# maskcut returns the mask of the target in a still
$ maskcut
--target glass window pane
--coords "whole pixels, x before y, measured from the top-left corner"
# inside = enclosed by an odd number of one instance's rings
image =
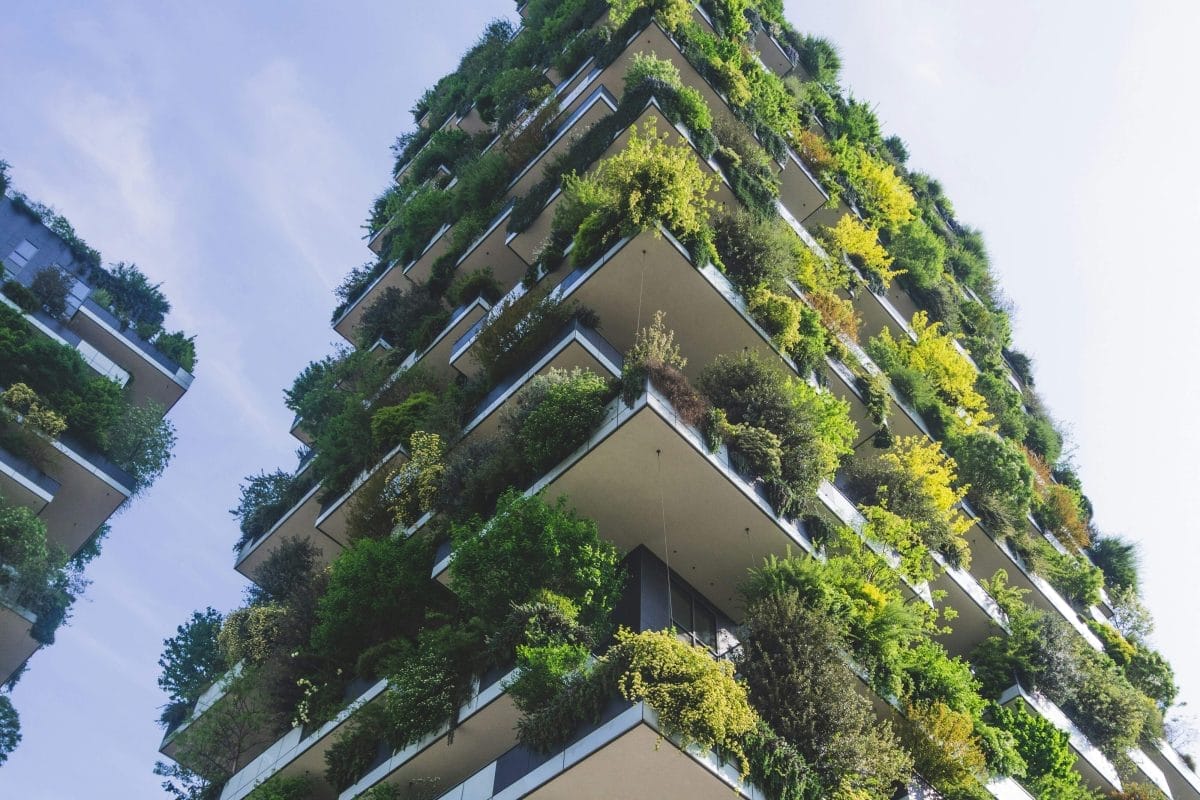
[[[681,632],[692,632],[691,604],[691,596],[682,588],[672,581],[670,594],[672,607],[671,612],[673,625]]]
[[[716,623],[715,614],[699,604],[695,605],[695,634],[700,643],[715,651],[716,647]]]

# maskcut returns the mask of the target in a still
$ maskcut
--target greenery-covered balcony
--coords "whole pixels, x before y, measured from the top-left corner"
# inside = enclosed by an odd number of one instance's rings
[[[454,348],[462,341],[477,331],[495,307],[487,296],[481,295],[458,306],[450,315],[445,325],[429,344],[413,352],[401,363],[400,370],[406,370],[418,367],[442,378],[451,379],[459,374],[459,370],[453,359]]]
[[[720,354],[754,351],[769,359],[779,359],[767,335],[751,320],[737,292],[715,267],[695,268],[685,247],[661,227],[622,239],[592,263],[563,275],[561,271],[548,274],[534,291],[553,285],[552,297],[557,304],[577,303],[595,312],[602,324],[603,335],[621,353],[633,345],[637,331],[648,324],[655,311],[661,311],[683,345],[690,366],[684,370],[691,377]],[[478,333],[457,346],[451,357],[455,364],[470,362],[472,350],[478,346]],[[516,291],[524,295],[523,286]]]
[[[215,679],[199,694],[194,703],[189,706],[178,708],[173,719],[168,719],[164,716],[166,727],[159,749],[160,753],[174,760],[180,755],[180,744],[186,740],[186,733],[191,726],[211,709],[218,708],[243,672],[244,664],[238,663]],[[263,737],[253,736],[254,743],[249,746],[250,753],[242,757],[243,764],[262,751],[254,748],[265,747],[268,743]]]
[[[56,440],[47,443],[44,453],[44,471],[60,485],[53,502],[46,506],[39,515],[49,529],[53,541],[69,553],[75,553],[94,533],[136,491],[134,477],[104,457],[88,450],[65,432]]]
[[[545,345],[533,353],[527,365],[496,384],[480,402],[464,427],[460,447],[496,435],[503,419],[522,390],[536,377],[546,375],[552,370],[570,371],[580,369],[614,379],[620,377],[623,358],[595,329],[576,319],[567,323],[562,330]]]
[[[481,236],[471,245],[454,266],[454,276],[468,275],[487,269],[493,278],[505,292],[525,275],[532,261],[528,261],[510,245],[515,236],[507,232],[506,226],[514,208],[509,204],[490,224]]]
[[[1028,593],[1027,600],[1031,605],[1068,623],[1093,650],[1102,651],[1103,645],[1092,631],[1088,628],[1070,602],[1065,598],[1044,578],[1032,571],[1021,557],[1008,543],[992,536],[976,518],[966,536],[970,545],[972,556],[971,573],[984,578],[989,578],[1001,570],[1006,574],[1011,585]]]
[[[709,196],[715,203],[714,208],[736,210],[739,205],[727,178],[714,160],[703,156],[685,126],[669,122],[662,103],[651,93],[636,116],[616,134],[603,152],[593,163],[601,162],[623,151],[629,143],[632,128],[636,128],[642,136],[654,135],[672,143],[680,139],[687,143],[705,173],[716,176],[719,181]],[[536,261],[543,244],[552,234],[552,224],[562,197],[562,189],[556,189],[530,223],[509,239],[511,248],[528,263]]]
[[[1075,768],[1089,787],[1101,792],[1121,792],[1122,784],[1117,769],[1105,754],[1095,745],[1088,738],[1060,708],[1041,694],[1024,689],[1020,684],[1014,684],[997,699],[1001,706],[1022,705],[1027,711],[1051,722],[1059,730],[1068,734],[1071,749],[1076,759]]]
[[[307,777],[311,780],[308,797],[312,800],[332,800],[338,793],[322,779],[326,766],[325,756],[338,736],[344,733],[351,717],[368,705],[379,702],[387,687],[386,679],[362,685],[360,694],[350,699],[345,707],[333,718],[314,728],[304,725],[294,726],[229,778],[222,789],[219,800],[243,800],[257,787],[271,778],[281,779]]]
[[[189,388],[194,380],[193,374],[142,337],[129,324],[123,324],[112,311],[90,297],[83,302],[70,320],[70,327],[102,354],[126,370],[131,376],[130,389],[134,402],[142,404],[150,400],[170,410]]]
[[[582,446],[529,487],[527,494],[543,493],[548,501],[563,496],[580,514],[596,522],[601,536],[625,553],[643,545],[702,590],[721,612],[735,619],[739,617],[738,588],[749,569],[760,564],[769,555],[783,556],[790,549],[814,552],[803,524],[777,515],[763,487],[737,470],[726,447],[710,452],[700,431],[686,422],[660,392],[651,385],[628,406],[619,397],[607,406],[604,418]],[[434,567],[434,578],[448,581],[451,556],[448,550]]]
[[[567,114],[545,148],[525,165],[509,184],[508,195],[512,197],[522,196],[541,180],[545,168],[570,147],[574,139],[583,134],[598,122],[617,110],[617,101],[614,95],[603,86],[598,86],[581,99]]]
[[[356,495],[374,478],[385,476],[392,470],[399,468],[409,460],[409,455],[404,444],[397,444],[374,465],[357,476],[346,491],[335,498],[331,498],[323,502],[315,524],[317,529],[343,547],[349,543],[349,524]]]
[[[341,791],[337,796],[346,800],[359,796],[373,787],[382,785],[415,786],[433,785],[440,786],[454,785],[513,746],[519,713],[505,689],[517,673],[511,669],[495,669],[474,681],[470,699],[460,707],[453,732],[447,723],[410,745],[395,751],[382,745],[376,759],[350,785],[338,787]]]
[[[43,335],[61,345],[76,350],[85,363],[99,375],[109,379],[124,387],[130,382],[131,374],[87,342],[77,333],[62,322],[37,309],[30,310],[22,308],[0,292],[0,302],[23,315],[26,322]]]
[[[21,605],[18,601],[11,587],[0,584],[0,680],[7,682],[38,649],[42,645],[34,636],[32,631],[38,620],[37,614]],[[0,570],[8,569],[4,565],[0,565]]]
[[[28,508],[36,514],[40,514],[54,499],[61,487],[60,483],[46,474],[32,462],[0,446],[0,496],[10,503]]]
[[[607,800],[613,797],[687,797],[696,800],[727,800],[731,797],[765,800],[765,794],[740,778],[737,769],[712,751],[695,745],[684,746],[679,737],[666,734],[658,714],[644,702],[630,704],[614,699],[598,723],[584,726],[563,749],[545,755],[520,747],[510,750],[441,796],[450,800],[516,800],[520,798],[591,800]]]
[[[417,281],[417,276],[422,276],[421,280],[428,279],[432,264],[450,245],[450,239],[446,234],[452,226],[445,223],[436,231],[417,257],[411,263],[403,264],[397,259],[388,264],[381,274],[374,278],[356,299],[346,307],[334,322],[333,328],[349,342],[356,343],[355,331],[361,323],[364,312],[389,288],[404,290]]]
[[[244,576],[252,580],[260,566],[283,541],[290,539],[300,539],[308,541],[317,549],[321,563],[330,564],[342,548],[342,544],[318,529],[316,523],[321,511],[321,505],[319,501],[320,484],[312,484],[295,503],[286,509],[278,519],[259,535],[243,543],[238,552],[235,562],[235,569]],[[305,481],[306,471],[302,470],[295,476],[298,481]]]

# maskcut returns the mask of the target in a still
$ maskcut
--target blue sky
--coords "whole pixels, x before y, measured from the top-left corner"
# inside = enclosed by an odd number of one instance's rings
[[[236,606],[244,583],[231,567],[237,483],[250,472],[295,464],[282,390],[307,361],[328,351],[336,336],[327,325],[337,282],[368,256],[359,227],[391,169],[390,142],[411,124],[407,110],[422,90],[451,68],[489,18],[512,10],[507,1],[145,4],[115,0],[45,3],[17,0],[0,17],[5,67],[0,73],[0,156],[11,162],[16,186],[57,207],[106,258],[134,261],[163,284],[174,305],[171,324],[198,334],[198,379],[172,416],[180,432],[175,462],[149,495],[113,521],[113,534],[90,574],[95,583],[55,645],[37,655],[14,694],[26,739],[0,773],[0,796],[30,799],[160,797],[151,769],[159,740],[157,665],[162,640],[195,608]],[[1017,344],[1037,358],[1039,389],[1072,433],[1077,461],[1104,528],[1143,541],[1146,593],[1159,621],[1158,642],[1174,663],[1188,697],[1200,688],[1200,656],[1193,611],[1200,550],[1188,504],[1198,486],[1196,399],[1192,234],[1200,222],[1200,168],[1193,154],[1200,129],[1190,83],[1200,72],[1200,11],[1184,2],[1108,4],[1103,15],[1090,2],[951,4],[910,2],[786,4],[797,27],[834,38],[843,52],[845,84],[876,105],[885,128],[908,141],[914,166],[941,178],[962,219],[983,228],[1003,284],[1017,308]]]

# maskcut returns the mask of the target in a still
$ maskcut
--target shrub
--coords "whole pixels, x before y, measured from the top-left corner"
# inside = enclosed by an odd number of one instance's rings
[[[385,713],[379,705],[370,705],[361,709],[352,716],[345,729],[330,745],[324,756],[326,767],[324,774],[327,781],[339,792],[354,784],[365,772],[377,756],[380,744],[384,739],[387,725]]]
[[[864,215],[878,226],[889,229],[898,229],[912,219],[916,202],[909,187],[890,164],[872,155],[863,148],[851,145],[845,147],[839,155],[839,163],[859,202]]]
[[[223,656],[218,645],[218,634],[222,626],[223,616],[210,607],[203,611],[194,611],[188,621],[176,628],[176,635],[163,641],[163,651],[158,661],[161,671],[157,684],[168,695],[170,702],[194,703],[207,686],[227,671],[230,665]]]
[[[893,784],[907,776],[912,766],[887,725],[876,722],[870,706],[853,688],[853,678],[840,658],[847,645],[837,623],[823,611],[807,608],[793,589],[754,601],[747,610],[743,641],[744,655],[738,667],[755,708],[760,709],[765,720],[796,753],[802,764],[815,773],[821,791],[812,796],[844,796],[889,798]]]
[[[217,641],[221,656],[225,663],[234,664],[244,660],[254,665],[263,662],[275,652],[276,641],[279,637],[282,624],[287,612],[285,606],[272,604],[246,607],[230,612],[225,618],[217,635]]]
[[[387,288],[363,313],[358,332],[359,343],[367,348],[381,338],[397,349],[418,349],[423,346],[417,339],[424,321],[444,313],[443,305],[425,287],[413,286],[406,292],[394,287]]]
[[[946,251],[942,239],[938,236],[919,218],[915,218],[901,226],[891,240],[889,250],[894,259],[895,270],[903,271],[919,288],[928,289],[943,281],[943,273]]]
[[[974,730],[974,723],[970,715],[953,709],[941,702],[911,706],[907,710],[909,724],[905,738],[913,757],[917,771],[943,793],[953,795],[978,789],[987,778],[986,760]]]
[[[29,288],[14,280],[4,281],[2,288],[4,294],[24,311],[28,313],[36,312],[42,307],[38,298]]]
[[[405,527],[415,524],[422,515],[434,509],[445,470],[444,445],[439,435],[418,431],[412,434],[409,441],[409,458],[407,462],[389,474],[387,480],[387,494],[390,508],[397,524]]]
[[[865,270],[873,281],[886,288],[900,272],[890,268],[894,260],[879,242],[877,231],[863,224],[848,213],[841,217],[836,225],[823,231],[824,242],[833,253],[846,255],[853,262]]]
[[[829,394],[817,391],[802,381],[784,377],[781,372],[752,353],[739,356],[721,356],[703,371],[699,383],[702,392],[714,405],[723,410],[732,425],[745,424],[767,430],[779,437],[782,449],[782,472],[777,487],[780,494],[776,507],[783,513],[796,513],[812,500],[819,482],[835,472],[841,457],[850,453],[857,431],[848,414],[848,405]]]
[[[420,424],[430,409],[437,401],[437,397],[430,391],[420,391],[412,394],[399,404],[376,409],[371,418],[371,435],[376,448],[383,452],[389,451],[401,442],[406,442]]]
[[[427,587],[432,563],[432,547],[427,538],[418,535],[411,537],[387,537],[379,540],[360,539],[342,553],[330,568],[328,586],[317,604],[316,623],[311,632],[311,643],[315,652],[334,663],[351,665],[359,654],[370,647],[400,636],[414,637],[423,619],[429,591]]]
[[[1042,556],[1045,563],[1044,571],[1051,583],[1069,599],[1084,607],[1095,605],[1100,601],[1100,592],[1103,587],[1103,574],[1099,569],[1079,558],[1057,552],[1051,545],[1045,544]]]
[[[579,607],[581,622],[592,627],[607,619],[624,581],[616,548],[600,538],[594,522],[580,518],[567,508],[565,498],[550,506],[539,497],[525,497],[511,489],[500,497],[494,518],[486,525],[479,517],[452,528],[453,554],[450,583],[466,610],[495,625],[507,614],[512,605],[530,601],[542,589],[571,599]]]
[[[617,679],[618,690],[626,700],[645,702],[656,711],[666,733],[680,735],[685,746],[695,744],[705,749],[718,749],[729,755],[739,764],[742,778],[749,773],[749,765],[740,740],[755,728],[758,718],[749,702],[745,688],[733,678],[733,664],[726,661],[715,661],[705,648],[684,644],[671,632],[652,632],[633,633],[621,628],[607,657],[623,667]]]
[[[247,800],[305,800],[312,796],[314,790],[313,779],[307,776],[284,777],[280,775],[275,775],[257,787],[247,796]]]
[[[594,315],[574,304],[563,304],[543,291],[531,290],[505,306],[487,322],[479,332],[473,353],[490,380],[496,383],[524,363],[542,347],[574,317],[592,325],[596,322]]]
[[[164,319],[171,307],[165,296],[159,288],[162,284],[151,284],[147,277],[136,265],[119,262],[98,282],[98,287],[103,289],[110,299],[112,310],[123,326],[132,325],[141,337],[148,339],[161,330]]]
[[[609,19],[612,26],[618,29],[637,12],[643,8],[653,9],[656,21],[669,32],[673,32],[681,26],[690,21],[692,6],[685,0],[608,0],[610,11]]]
[[[502,288],[489,266],[457,277],[447,291],[447,298],[453,305],[460,306],[465,305],[477,298],[482,298],[492,305],[499,300],[503,294]]]
[[[188,337],[182,330],[170,333],[163,331],[156,336],[153,343],[160,352],[177,363],[181,367],[189,372],[194,372],[197,362],[195,344],[195,336]]]
[[[67,308],[67,298],[74,282],[63,270],[53,266],[44,268],[36,273],[29,287],[37,299],[40,308],[44,309],[51,317],[60,318],[65,316]]]
[[[670,145],[666,134],[659,136],[652,127],[655,123],[651,118],[644,133],[636,125],[630,126],[628,144],[621,152],[603,161],[587,176],[568,175],[563,178],[563,198],[555,212],[552,237],[573,236],[575,263],[588,263],[623,236],[629,236],[660,224],[685,241],[708,240],[707,216],[714,203],[708,196],[717,186],[717,179],[702,168],[687,144]]]
[[[171,458],[176,439],[174,425],[165,418],[165,407],[152,401],[140,406],[130,405],[125,408],[124,413],[109,430],[107,438],[107,455],[133,477],[135,497],[150,486],[165,470]]]
[[[1022,527],[1033,497],[1033,473],[1023,452],[1014,444],[987,431],[974,431],[948,441],[948,447],[956,462],[960,483],[967,488],[966,496],[977,510],[1014,528]]]
[[[570,372],[554,369],[544,376],[538,376],[521,392],[516,408],[505,424],[515,435],[515,443],[520,449],[526,462],[535,474],[540,474],[576,449],[598,426],[604,416],[607,403],[612,394],[608,382],[590,371],[577,368]]]
[[[1137,545],[1120,537],[1104,535],[1094,538],[1088,549],[1092,561],[1102,570],[1107,584],[1112,587],[1137,589],[1139,585],[1139,577],[1138,573],[1139,563]]]
[[[761,220],[744,211],[726,212],[718,215],[713,223],[716,248],[724,269],[734,284],[745,294],[762,286],[775,291],[782,291],[787,278],[791,277],[800,243],[778,218]]]

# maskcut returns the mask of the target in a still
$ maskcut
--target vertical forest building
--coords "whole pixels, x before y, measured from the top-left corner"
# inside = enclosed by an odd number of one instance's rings
[[[10,188],[6,163],[0,161],[0,436],[0,678],[6,686],[0,697],[0,764],[20,739],[17,716],[7,695],[38,648],[52,644],[74,601],[87,585],[85,566],[98,555],[111,517],[163,473],[176,437],[165,415],[191,386],[195,361],[194,338],[162,327],[171,305],[160,290],[133,264],[101,265],[100,254],[85,243],[62,215]]]
[[[835,48],[797,30],[765,0],[528,0],[515,23],[496,21],[414,108],[415,129],[397,140],[395,173],[369,213],[371,261],[346,277],[331,324],[346,346],[308,366],[285,393],[303,449],[297,468],[250,475],[242,485],[233,566],[252,583],[241,609],[197,611],[165,645],[160,683],[168,695],[159,775],[176,795],[226,800],[443,798],[449,800],[642,797],[885,800],[892,798],[1200,798],[1200,780],[1165,738],[1163,717],[1176,698],[1172,670],[1147,640],[1133,546],[1093,525],[1091,504],[1034,387],[1030,360],[1014,348],[980,234],[960,221],[934,178],[908,170],[904,142],[884,135],[870,108],[840,90]]]

